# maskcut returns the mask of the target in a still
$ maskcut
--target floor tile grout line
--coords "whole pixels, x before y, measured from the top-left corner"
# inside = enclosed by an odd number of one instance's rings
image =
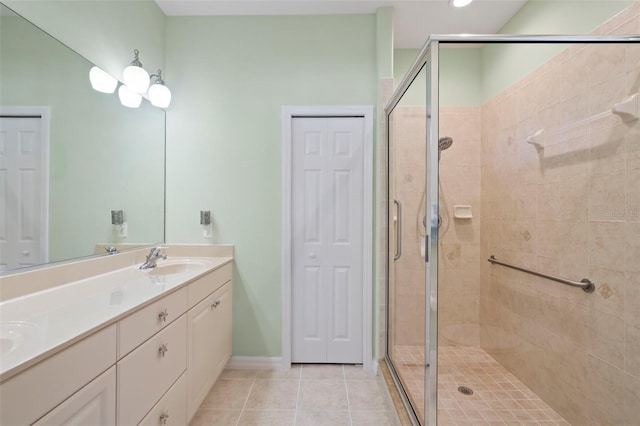
[[[250,388],[242,408],[240,412],[240,415],[236,423],[236,426],[240,426],[240,419],[241,419],[244,412],[250,396],[256,380],[257,374],[257,373],[253,376],[252,382]]]
[[[342,365],[343,379],[347,401],[347,406],[349,417],[350,426],[353,426],[353,421],[352,416],[350,403],[349,399],[349,395],[346,377],[346,371],[345,373],[344,365]]]
[[[303,365],[301,365],[300,368],[300,372],[298,378],[298,388],[296,398],[296,404],[294,414],[294,418],[293,425],[295,426],[297,422],[298,409],[300,396],[300,391],[302,380],[302,373]]]

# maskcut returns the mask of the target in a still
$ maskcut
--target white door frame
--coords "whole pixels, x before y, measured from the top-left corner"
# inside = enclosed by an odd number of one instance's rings
[[[291,289],[292,273],[292,162],[292,120],[296,117],[363,117],[364,121],[364,195],[363,235],[363,367],[367,370],[372,370],[374,365],[372,344],[373,334],[373,311],[372,300],[373,278],[372,274],[373,262],[373,180],[373,106],[282,106],[282,113],[282,337],[282,367],[288,369],[291,365],[292,335],[291,321],[292,313]]]
[[[41,239],[41,263],[48,263],[49,259],[49,186],[50,182],[49,169],[50,145],[50,107],[46,106],[0,106],[0,116],[13,116],[20,117],[39,116],[41,125],[41,184],[42,194]]]

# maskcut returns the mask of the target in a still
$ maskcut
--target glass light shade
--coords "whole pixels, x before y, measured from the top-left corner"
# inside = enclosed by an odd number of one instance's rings
[[[125,85],[121,85],[118,91],[119,98],[122,105],[131,108],[137,108],[140,106],[142,99],[141,95],[132,91]]]
[[[171,93],[169,89],[164,85],[155,83],[151,85],[148,91],[149,101],[155,106],[161,108],[167,108],[171,101]]]
[[[474,0],[450,0],[451,5],[454,7],[458,8],[467,6]]]
[[[146,92],[149,86],[150,82],[150,77],[146,70],[139,66],[129,65],[124,69],[123,74],[123,79],[126,86],[128,86],[131,91],[141,94]]]
[[[89,77],[93,89],[100,92],[109,94],[114,93],[118,83],[118,80],[107,73],[98,67],[96,66],[91,68]]]

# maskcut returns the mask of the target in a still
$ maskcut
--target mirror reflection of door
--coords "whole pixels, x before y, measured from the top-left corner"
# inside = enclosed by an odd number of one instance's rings
[[[39,264],[47,261],[47,198],[46,167],[47,161],[46,136],[43,131],[43,117],[39,114],[31,114],[23,112],[19,114],[6,114],[4,110],[0,118],[0,270],[7,270]]]

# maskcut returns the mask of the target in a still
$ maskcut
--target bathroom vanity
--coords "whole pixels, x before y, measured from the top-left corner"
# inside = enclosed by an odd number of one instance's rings
[[[194,256],[171,257],[158,262],[157,267],[146,270],[137,269],[143,250],[117,255],[131,258],[128,266],[3,301],[0,305],[0,325],[2,329],[2,357],[0,363],[0,425],[56,425],[70,423],[100,425],[185,425],[189,422],[220,374],[231,354],[232,294],[232,248],[228,246],[228,256],[203,256],[203,248]],[[9,288],[16,278],[2,277]],[[64,274],[54,270],[52,276]]]

